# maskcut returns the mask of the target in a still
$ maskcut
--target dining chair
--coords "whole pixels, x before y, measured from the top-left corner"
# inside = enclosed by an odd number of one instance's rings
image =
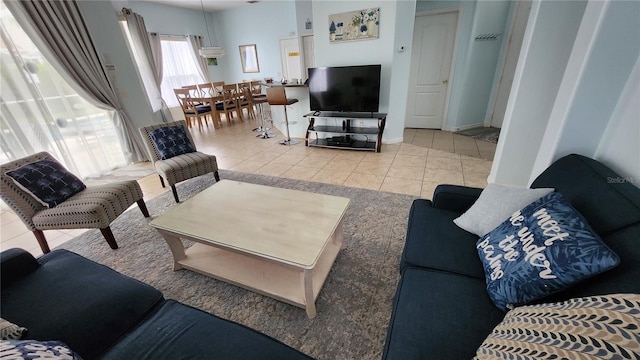
[[[199,91],[198,97],[193,99],[204,105],[210,105],[212,112],[214,128],[219,128],[221,124],[220,111],[223,111],[223,107],[222,102],[223,100],[221,92],[217,92],[214,83],[206,83],[198,84],[197,87]]]
[[[239,110],[237,101],[238,99],[237,84],[224,84],[223,87],[223,94],[222,92],[223,100],[223,110],[228,123],[230,123],[233,118],[233,112],[235,111],[241,121],[243,121],[242,116],[242,112]]]
[[[199,129],[202,130],[203,120],[206,125],[206,116],[211,114],[214,127],[216,127],[216,121],[214,112],[211,105],[196,101],[192,98],[192,89],[182,88],[173,90],[181,106],[188,126],[191,127],[191,119],[194,118],[197,120]]]
[[[197,151],[195,144],[184,120],[180,120],[139,128],[139,129],[153,165],[160,178],[161,184],[165,188],[165,179],[172,190],[175,202],[180,202],[175,184],[180,182],[212,172],[216,181],[220,181],[218,170],[217,160],[215,156]]]
[[[251,91],[254,96],[254,98],[257,97],[265,97],[266,99],[266,94],[263,94],[262,91],[262,84],[261,82],[256,80],[257,81],[251,81],[250,84],[251,87]]]
[[[250,95],[250,83],[248,82],[237,83],[238,91],[238,100],[237,102],[240,113],[244,111],[243,109],[247,109],[247,114],[249,119],[256,119],[254,109],[254,105],[251,100],[253,99],[249,96],[247,96],[247,91],[249,95]]]
[[[181,89],[185,89],[189,90],[189,93],[191,97],[199,97],[200,92],[197,85],[186,85],[181,87],[183,88]],[[201,105],[199,102],[198,105]]]
[[[145,217],[149,215],[140,186],[136,180],[118,181],[102,185],[88,186],[67,170],[48,152],[40,152],[0,165],[0,197],[35,236],[43,253],[49,253],[50,249],[43,230],[76,229],[99,228],[110,248],[117,249],[118,245],[110,227],[111,223],[135,202]]]
[[[215,93],[214,88],[212,83],[208,82],[208,83],[197,84],[198,91],[198,97],[214,97]]]
[[[223,87],[225,84],[225,82],[223,81],[220,81],[216,82],[212,82],[212,85],[214,90],[214,94],[217,96],[222,96],[223,91]]]

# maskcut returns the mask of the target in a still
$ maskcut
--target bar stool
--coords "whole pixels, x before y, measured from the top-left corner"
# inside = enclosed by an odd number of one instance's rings
[[[275,137],[277,135],[267,132],[271,129],[266,126],[264,114],[263,104],[267,102],[266,96],[256,96],[251,92],[249,88],[243,88],[243,94],[249,101],[252,107],[257,107],[258,113],[259,122],[260,126],[252,130],[255,131],[260,131],[261,133],[255,136],[259,138],[267,139]]]
[[[286,99],[285,87],[270,87],[266,89],[267,95],[267,100],[270,105],[283,105],[285,114],[286,138],[278,142],[283,145],[294,145],[300,142],[299,140],[290,138],[289,125],[287,111],[287,106],[298,102],[298,99]]]

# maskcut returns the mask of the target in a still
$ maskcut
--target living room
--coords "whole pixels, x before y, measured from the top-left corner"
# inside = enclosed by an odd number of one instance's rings
[[[573,151],[610,161],[616,170],[630,177],[638,177],[638,153],[634,138],[636,121],[627,114],[636,105],[631,95],[634,90],[634,69],[638,54],[633,27],[636,19],[618,20],[614,7],[627,5],[627,2],[596,9],[597,2],[534,3],[524,42],[510,100],[502,127],[501,138],[508,139],[498,145],[490,181],[524,187],[552,160]],[[261,72],[252,77],[275,77],[281,68],[277,41],[282,37],[306,35],[305,21],[312,20],[315,43],[316,66],[383,63],[380,111],[389,113],[383,143],[396,143],[401,141],[403,134],[410,53],[397,53],[398,46],[407,45],[413,34],[413,20],[417,12],[445,8],[461,9],[467,33],[467,47],[472,48],[471,31],[486,31],[467,24],[487,22],[482,21],[493,8],[480,2],[440,2],[382,1],[369,4],[381,7],[380,39],[346,44],[330,44],[328,38],[315,33],[331,14],[353,10],[359,3],[318,1],[277,2],[260,3],[210,14],[212,45],[221,45],[228,51],[217,66],[209,66],[210,77],[232,82],[244,80],[235,48],[243,42],[258,44]],[[91,25],[96,27],[96,42],[115,62],[119,60],[117,77],[128,96],[123,102],[138,127],[161,120],[158,113],[149,118],[149,110],[139,104],[146,103],[135,77],[135,70],[119,36],[115,17],[106,16],[112,9],[127,6],[144,16],[149,30],[170,34],[192,32],[208,37],[201,11],[189,10],[142,2],[81,2]],[[443,130],[455,130],[470,125],[484,124],[490,101],[479,107],[468,99],[475,99],[476,74],[470,64],[462,62],[456,69],[448,115]],[[495,69],[484,84],[478,91],[482,93],[494,91]],[[600,23],[618,23],[620,28],[600,30]],[[592,12],[601,15],[601,22],[588,17]],[[612,43],[608,38],[615,35],[625,40]],[[579,114],[602,114],[588,119]],[[278,21],[265,21],[269,14]],[[596,87],[588,85],[591,80],[601,85]],[[599,82],[600,77],[608,78],[607,82]],[[616,66],[611,66],[612,59],[616,59]],[[227,36],[235,42],[226,43]],[[249,39],[258,35],[266,38]]]
[[[488,182],[526,187],[554,161],[570,153],[578,153],[603,162],[637,188],[640,175],[640,151],[638,143],[638,96],[640,77],[637,4],[625,2],[534,2],[527,31],[495,158]],[[102,259],[111,267],[127,273],[125,262],[136,263],[135,277],[161,286],[166,297],[190,299],[192,305],[240,322],[276,337],[302,351],[320,358],[376,358],[381,354],[389,314],[392,291],[380,290],[380,285],[398,282],[397,263],[406,227],[407,196],[384,194],[372,199],[365,191],[353,190],[359,200],[351,206],[361,210],[349,220],[362,225],[353,225],[354,240],[342,257],[348,264],[329,277],[326,285],[341,283],[350,291],[333,293],[318,304],[319,317],[309,323],[302,310],[298,315],[282,309],[288,305],[266,301],[257,296],[196,279],[197,290],[186,289],[179,284],[192,281],[197,275],[171,271],[168,261],[150,269],[140,259],[167,255],[166,246],[121,257],[105,245],[99,234],[82,238],[102,247],[89,249],[76,242],[73,246]],[[431,11],[430,6],[462,9],[463,17],[487,9],[475,2],[436,2],[427,6],[404,1],[365,3],[381,8],[382,20],[380,39],[352,44],[331,45],[325,36],[315,33],[331,14],[361,9],[360,2],[259,2],[250,13],[237,9],[209,15],[210,23],[235,22],[234,31],[241,32],[235,18],[243,18],[258,30],[246,31],[250,36],[257,32],[263,34],[270,21],[259,18],[268,14],[288,26],[271,40],[276,52],[278,39],[293,32],[300,37],[307,18],[313,21],[316,41],[316,63],[320,66],[368,63],[383,63],[383,83],[386,87],[380,109],[390,115],[384,141],[387,146],[398,146],[406,135],[403,120],[405,113],[409,58],[408,53],[397,53],[397,48],[411,39],[413,23],[417,11]],[[116,11],[125,5],[144,16],[149,30],[172,34],[184,33],[188,23],[199,27],[199,34],[206,36],[200,11],[194,9],[184,22],[177,21],[184,10],[135,2],[80,2],[100,48],[115,63],[124,105],[138,127],[160,122],[160,114],[149,109],[123,39],[119,38]],[[228,51],[217,66],[209,66],[212,77],[231,82],[241,81],[240,61],[236,57],[236,46],[254,41],[241,39],[236,43],[225,43],[227,29],[214,28],[216,41]],[[475,88],[467,84],[474,77],[466,77],[466,82],[458,83],[458,102],[451,102],[446,130],[465,126],[461,113],[468,111],[459,101]],[[269,46],[258,43],[261,65],[265,70],[261,77],[276,76],[280,56],[262,55]],[[140,217],[129,230],[132,237],[144,239],[144,218]],[[375,202],[386,202],[390,208],[365,211],[371,199]],[[229,300],[229,304],[208,302],[219,293]],[[151,210],[163,210],[174,204],[169,199]],[[304,332],[304,336],[291,335],[287,327]],[[249,310],[264,306],[268,311],[255,314]],[[488,102],[478,121],[484,124]],[[470,69],[468,64],[457,68],[458,74]],[[334,321],[336,325],[325,322],[322,311]],[[389,239],[374,245],[364,240]],[[370,261],[378,264],[369,269],[361,265]],[[297,15],[298,6],[312,11]],[[495,75],[491,74],[489,91],[493,88]],[[350,305],[329,309],[333,303]],[[189,195],[197,189],[184,187]],[[341,319],[350,326],[337,326]],[[374,226],[372,218],[383,219]]]

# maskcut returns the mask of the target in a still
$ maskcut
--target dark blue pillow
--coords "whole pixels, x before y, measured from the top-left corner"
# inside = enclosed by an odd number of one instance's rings
[[[49,157],[27,164],[6,173],[9,176],[24,190],[29,193],[45,205],[51,208],[61,203],[87,187],[81,180],[71,173],[66,170],[60,163]]]
[[[181,126],[169,126],[156,129],[149,132],[151,139],[154,143],[159,155],[160,159],[163,160],[179,155],[196,151],[186,134],[184,128]]]
[[[609,249],[581,216],[560,193],[555,192],[544,196],[518,211],[493,230],[478,240],[476,246],[485,271],[488,294],[498,308],[505,310],[542,298],[582,280],[615,267],[619,262],[618,256]]]
[[[82,360],[82,358],[70,349],[65,343],[57,341],[18,340],[2,340],[0,343],[0,353],[8,358],[15,359],[48,359],[71,360]]]

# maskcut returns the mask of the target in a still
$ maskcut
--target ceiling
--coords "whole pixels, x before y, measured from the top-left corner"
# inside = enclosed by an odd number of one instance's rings
[[[141,1],[161,4],[191,9],[200,10],[204,7],[204,10],[209,12],[218,11],[250,5],[249,1],[243,0],[135,0],[137,1]]]

